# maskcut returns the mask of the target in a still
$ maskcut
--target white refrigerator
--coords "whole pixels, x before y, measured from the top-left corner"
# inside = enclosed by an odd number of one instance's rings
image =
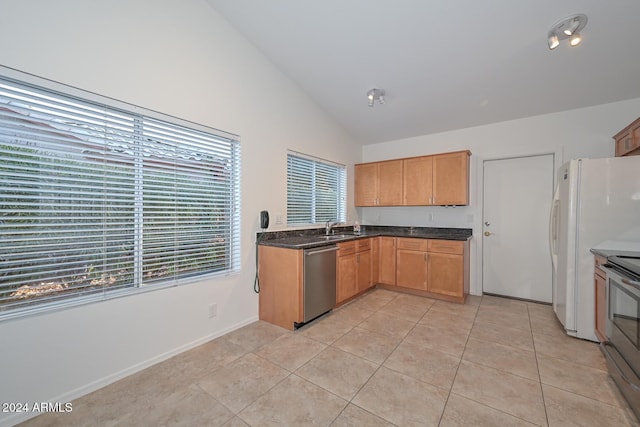
[[[640,246],[640,156],[570,160],[558,170],[557,185],[551,211],[549,236],[553,270],[553,309],[569,335],[597,342],[595,331],[594,255],[589,251],[593,248],[619,250],[638,250]]]

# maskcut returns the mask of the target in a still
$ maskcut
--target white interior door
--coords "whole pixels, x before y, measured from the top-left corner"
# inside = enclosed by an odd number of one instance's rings
[[[552,270],[548,239],[549,215],[553,194],[554,154],[543,155],[484,161],[483,202],[483,246],[482,250],[483,276],[483,292],[543,302],[552,302]]]

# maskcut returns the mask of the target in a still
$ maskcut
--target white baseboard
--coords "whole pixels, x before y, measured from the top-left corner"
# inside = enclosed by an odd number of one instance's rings
[[[192,349],[235,330],[252,323],[258,320],[258,316],[254,316],[225,329],[203,337],[181,346],[109,375],[91,382],[87,384],[70,391],[43,401],[52,402],[70,402],[83,396],[100,389],[128,376],[136,373],[181,353]],[[7,417],[0,418],[0,427],[11,427],[41,414],[39,413],[27,412],[28,413],[17,413],[11,414]]]

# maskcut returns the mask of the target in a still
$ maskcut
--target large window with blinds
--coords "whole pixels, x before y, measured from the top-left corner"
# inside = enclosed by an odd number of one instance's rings
[[[124,295],[148,286],[175,285],[202,275],[228,273],[239,269],[239,191],[240,145],[236,136],[135,107],[87,94],[87,99],[57,91],[0,76],[0,319],[30,311],[47,309],[66,304]]]
[[[346,166],[297,153],[290,152],[287,158],[287,225],[311,225],[331,221],[344,222],[346,218]]]

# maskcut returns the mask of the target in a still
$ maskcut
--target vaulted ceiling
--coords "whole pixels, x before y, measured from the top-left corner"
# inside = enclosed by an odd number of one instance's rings
[[[640,0],[355,0],[207,0],[210,4],[273,63],[350,132],[357,141],[364,144],[386,141],[584,107],[640,97]],[[553,51],[548,48],[547,33],[558,20],[577,13],[586,14],[588,18],[581,45],[571,48],[565,41]],[[373,87],[386,89],[385,105],[367,106],[366,92]]]

